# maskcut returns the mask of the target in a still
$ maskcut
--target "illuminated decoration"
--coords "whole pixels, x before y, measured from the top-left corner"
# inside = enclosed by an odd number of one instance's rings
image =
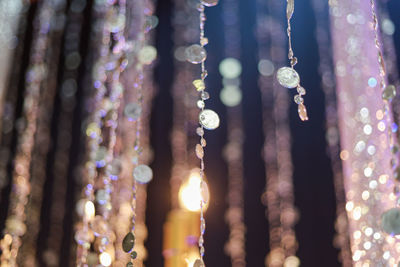
[[[10,201],[4,236],[0,242],[1,246],[2,254],[0,258],[0,265],[5,266],[17,266],[17,261],[18,253],[21,245],[21,237],[25,234],[27,230],[25,222],[26,218],[25,207],[29,197],[31,188],[30,178],[31,159],[35,141],[34,137],[36,132],[38,120],[38,113],[40,97],[43,92],[44,83],[48,77],[48,65],[46,59],[46,53],[50,40],[50,34],[47,26],[54,17],[56,5],[51,1],[42,1],[39,5],[34,21],[34,29],[32,51],[29,66],[26,74],[25,87],[25,93],[23,113],[25,121],[25,126],[18,136],[17,152],[15,158],[13,175],[12,180],[12,191],[10,197]]]
[[[339,258],[343,267],[352,267],[352,256],[350,246],[350,238],[348,234],[348,221],[347,214],[345,209],[346,199],[343,180],[343,176],[342,163],[340,157],[340,144],[337,108],[336,87],[335,75],[333,65],[332,48],[331,39],[329,34],[329,24],[326,18],[329,8],[328,2],[313,0],[312,3],[314,9],[317,21],[316,26],[316,38],[318,45],[319,58],[320,58],[318,70],[322,78],[321,85],[325,95],[326,129],[327,129],[326,140],[332,168],[336,200],[336,219],[335,226],[336,234],[333,242],[334,246],[340,249]]]
[[[228,168],[228,195],[227,197],[228,207],[225,213],[225,220],[229,227],[229,237],[225,244],[225,253],[229,256],[232,267],[240,267],[246,265],[246,253],[245,248],[246,234],[246,227],[244,223],[244,217],[243,158],[242,150],[244,135],[243,131],[242,110],[241,102],[242,98],[241,82],[242,66],[240,61],[241,47],[240,43],[239,6],[239,0],[226,0],[221,3],[222,7],[222,14],[224,25],[223,31],[225,44],[224,48],[225,58],[219,63],[219,71],[222,76],[223,89],[221,90],[220,97],[221,101],[227,108],[226,118],[227,130],[227,143],[224,148],[223,154]]]
[[[205,100],[209,100],[209,93],[205,91],[205,80],[208,74],[205,68],[206,51],[203,47],[208,44],[208,38],[205,37],[204,31],[204,27],[206,19],[205,10],[205,6],[213,6],[217,4],[217,0],[211,1],[202,1],[197,7],[200,13],[199,19],[200,21],[200,45],[196,44],[190,46],[185,50],[186,60],[194,64],[201,63],[201,79],[202,83],[196,88],[200,95],[199,104],[198,106],[200,110],[199,119],[200,126],[196,131],[200,138],[200,143],[196,145],[196,155],[200,161],[200,172],[199,170],[201,181],[200,186],[200,190],[203,190],[204,176],[204,153],[198,153],[197,151],[202,151],[206,145],[206,141],[204,137],[204,128],[210,130],[216,129],[219,125],[219,118],[216,112],[209,109],[205,109]],[[205,199],[203,198],[200,202],[200,236],[198,241],[200,258],[195,261],[194,266],[199,267],[204,265],[203,257],[205,252],[204,243],[204,236],[206,224],[205,221],[203,211],[205,203]],[[200,193],[204,197],[204,192]],[[201,146],[201,150],[197,148]]]
[[[390,134],[392,125],[388,124],[389,111],[384,109],[386,105],[382,99],[382,92],[368,81],[372,78],[379,81],[380,87],[385,81],[376,57],[378,44],[374,43],[374,28],[370,27],[372,21],[370,2],[330,1],[331,26],[337,86],[339,122],[341,138],[341,157],[343,161],[344,179],[347,201],[346,205],[349,221],[349,233],[351,240],[352,257],[354,266],[394,266],[400,261],[400,254],[397,248],[399,243],[398,239],[383,232],[380,223],[382,212],[394,207],[396,197],[393,193],[392,183],[393,173],[390,162],[392,157],[390,149]],[[352,19],[356,11],[359,19]]]
[[[199,170],[194,168],[191,172],[187,180],[183,182],[179,191],[179,202],[181,207],[189,211],[194,212],[200,212],[201,208],[200,204],[203,199],[204,203],[203,209],[206,211],[209,201],[209,192],[208,187],[206,182],[203,182],[202,187],[200,187],[201,182],[201,178],[199,174]]]
[[[263,154],[266,170],[266,189],[261,200],[266,207],[266,213],[269,224],[270,241],[269,239],[270,251],[265,259],[265,266],[273,267],[288,266],[300,266],[300,260],[296,255],[298,246],[294,227],[298,219],[298,212],[294,204],[293,181],[292,182],[293,168],[291,161],[291,137],[288,123],[289,119],[288,111],[289,105],[287,92],[282,90],[273,75],[274,64],[280,65],[286,61],[284,47],[285,40],[283,26],[281,22],[282,18],[277,14],[281,14],[285,6],[280,2],[267,2],[260,0],[257,4],[257,37],[259,45],[258,57],[260,74],[259,79],[263,108],[263,127],[265,136]],[[291,12],[287,18],[291,18]]]
[[[164,234],[163,255],[165,259],[164,267],[177,267],[198,266],[199,262],[199,252],[197,248],[197,241],[200,235],[200,212],[205,212],[207,208],[210,197],[207,183],[200,176],[199,169],[193,169],[185,181],[181,185],[179,192],[179,199],[180,209],[175,209],[170,212],[164,226]]]
[[[290,67],[283,67],[277,70],[277,79],[279,83],[283,86],[287,88],[296,88],[298,93],[294,98],[295,103],[298,104],[298,113],[301,120],[304,121],[308,120],[307,110],[305,106],[303,97],[306,93],[305,89],[300,85],[300,78],[298,73],[294,69],[294,67],[297,63],[297,59],[294,55],[292,47],[291,32],[291,26],[290,22],[294,12],[295,2],[294,0],[287,0],[286,12],[287,24],[287,29],[288,41],[289,47],[288,58],[290,62]]]

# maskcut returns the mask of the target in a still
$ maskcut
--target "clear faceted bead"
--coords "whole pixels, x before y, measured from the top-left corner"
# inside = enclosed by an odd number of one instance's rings
[[[197,259],[194,263],[193,267],[205,267],[204,263],[201,259]]]
[[[306,91],[305,88],[304,88],[300,86],[300,87],[297,88],[297,91],[299,95],[306,95]]]
[[[400,233],[400,209],[398,208],[393,208],[383,213],[382,218],[382,223],[381,225],[383,230],[387,233],[391,235],[399,235]]]
[[[388,85],[388,86],[384,88],[382,95],[382,98],[385,100],[391,101],[396,95],[396,87],[392,85]]]
[[[186,47],[185,54],[187,61],[188,61],[194,64],[198,64],[204,62],[207,56],[206,50],[200,45],[196,44]]]
[[[308,120],[308,117],[306,107],[305,108],[304,104],[299,104],[298,107],[298,113],[301,120],[304,121]]]
[[[294,98],[294,102],[297,104],[301,104],[305,101],[304,100],[300,95],[295,95]]]
[[[205,102],[203,100],[199,100],[198,102],[197,100],[197,107],[201,109],[205,107]]]
[[[277,78],[279,83],[283,86],[287,88],[294,88],[298,86],[300,82],[300,78],[297,72],[293,69],[289,67],[281,67],[277,72]]]
[[[208,100],[210,97],[209,93],[204,91],[202,92],[201,93],[201,99],[204,100]]]
[[[197,135],[202,136],[204,135],[204,130],[200,127],[199,126],[196,130]]]
[[[218,4],[219,0],[201,0],[201,3],[204,5],[209,7],[214,6]]]
[[[145,184],[151,181],[153,177],[153,172],[151,168],[149,166],[145,165],[141,164],[143,165],[139,165],[134,169],[133,174],[135,180],[140,183]]]
[[[211,130],[213,130],[219,127],[220,121],[218,114],[212,110],[208,109],[206,109],[199,113],[199,121],[202,126],[206,129]]]

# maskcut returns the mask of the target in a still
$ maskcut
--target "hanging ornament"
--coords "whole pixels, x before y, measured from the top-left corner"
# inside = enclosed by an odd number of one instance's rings
[[[297,63],[297,59],[294,54],[292,47],[291,34],[291,26],[290,22],[294,12],[294,0],[287,0],[286,16],[287,20],[287,31],[289,47],[288,59],[289,59],[291,67],[284,67],[280,68],[277,72],[277,79],[279,83],[283,86],[287,88],[297,88],[298,95],[295,96],[295,103],[298,104],[298,113],[301,120],[304,121],[308,120],[307,110],[304,104],[304,101],[301,95],[305,95],[305,89],[300,86],[300,78],[298,73],[294,69],[294,67]]]

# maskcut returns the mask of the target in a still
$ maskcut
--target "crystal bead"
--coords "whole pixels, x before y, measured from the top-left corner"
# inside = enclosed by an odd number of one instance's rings
[[[202,147],[206,147],[206,140],[203,138],[201,138],[200,143]]]
[[[196,130],[197,135],[202,136],[204,135],[204,130],[200,127],[199,126]]]
[[[106,190],[102,189],[99,189],[96,193],[96,202],[97,200],[98,204],[103,205],[107,203],[110,199],[110,195],[108,194]]]
[[[300,78],[297,72],[293,69],[289,67],[281,67],[277,72],[277,78],[279,83],[283,86],[287,88],[294,88],[298,86],[300,82]]]
[[[204,100],[208,100],[210,97],[209,93],[204,91],[202,91],[201,94],[201,99]]]
[[[104,236],[108,231],[108,227],[106,222],[102,216],[98,215],[94,217],[94,218],[91,222],[91,229],[92,229],[95,236]]]
[[[6,227],[8,230],[10,234],[15,235],[21,236],[25,234],[26,230],[26,226],[23,221],[22,221],[18,218],[15,216],[10,216],[6,221]]]
[[[302,95],[295,95],[294,97],[294,101],[296,104],[300,104],[304,103],[304,99],[300,96]]]
[[[136,167],[135,168],[133,172],[133,176],[136,181],[140,183],[145,184],[151,181],[153,177],[153,172],[151,168],[149,166],[145,165],[141,164],[143,165],[139,165]]]
[[[306,91],[305,88],[301,87],[300,85],[297,89],[298,94],[301,95],[306,95]]]
[[[291,19],[292,16],[294,12],[294,0],[287,0],[287,4],[286,15],[288,20]]]
[[[382,214],[382,221],[381,225],[383,230],[387,233],[391,235],[399,235],[400,233],[400,209],[398,208],[393,208],[388,210]]]
[[[193,85],[194,85],[197,91],[201,91],[205,89],[205,85],[204,81],[200,79],[197,79],[193,81]]]
[[[200,40],[200,44],[203,46],[207,45],[208,43],[208,38],[204,37],[203,36]]]
[[[295,66],[298,62],[298,61],[297,57],[293,57],[290,61],[291,66]]]
[[[195,149],[196,155],[199,159],[202,159],[204,156],[204,151],[203,147],[199,144],[197,144]]]
[[[209,7],[214,6],[218,4],[219,0],[201,0],[201,3],[204,5]]]
[[[206,110],[201,111],[199,115],[199,121],[202,126],[206,129],[211,130],[213,130],[219,127],[220,121],[218,114],[212,110],[208,109],[204,109]]]
[[[124,252],[129,253],[131,253],[134,247],[135,243],[135,237],[133,233],[131,232],[129,232],[124,238],[122,242],[122,247]]]
[[[126,265],[126,267],[133,267],[134,266],[132,262],[128,262]]]
[[[131,254],[131,258],[134,259],[136,259],[138,255],[136,251],[133,251]]]
[[[396,95],[396,87],[392,85],[389,85],[385,87],[382,94],[382,98],[385,100],[391,101]]]
[[[204,262],[200,259],[196,259],[196,261],[194,263],[193,267],[205,267]]]
[[[203,109],[205,106],[205,102],[203,100],[199,100],[198,102],[197,100],[197,106],[199,109]]]
[[[186,48],[185,52],[186,60],[194,64],[198,64],[204,62],[207,56],[206,50],[200,45],[196,44],[195,44]]]
[[[298,112],[299,116],[302,121],[307,121],[308,119],[307,111],[305,106],[303,105],[305,104],[299,104],[298,107]]]
[[[124,114],[130,121],[134,121],[138,120],[142,112],[142,110],[141,106],[137,103],[129,103],[125,106],[124,110]]]

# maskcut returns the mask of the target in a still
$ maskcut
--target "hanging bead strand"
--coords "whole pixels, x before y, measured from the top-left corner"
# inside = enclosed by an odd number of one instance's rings
[[[296,88],[298,94],[294,96],[294,101],[298,106],[298,110],[299,118],[303,121],[308,120],[307,110],[305,106],[303,97],[306,93],[305,89],[300,85],[300,78],[298,73],[294,69],[294,67],[297,63],[297,59],[294,55],[292,47],[291,26],[291,19],[293,15],[294,11],[294,0],[287,0],[286,14],[287,22],[287,28],[288,44],[289,48],[288,57],[291,67],[284,67],[280,68],[277,72],[277,78],[279,83],[283,86],[287,88]]]

